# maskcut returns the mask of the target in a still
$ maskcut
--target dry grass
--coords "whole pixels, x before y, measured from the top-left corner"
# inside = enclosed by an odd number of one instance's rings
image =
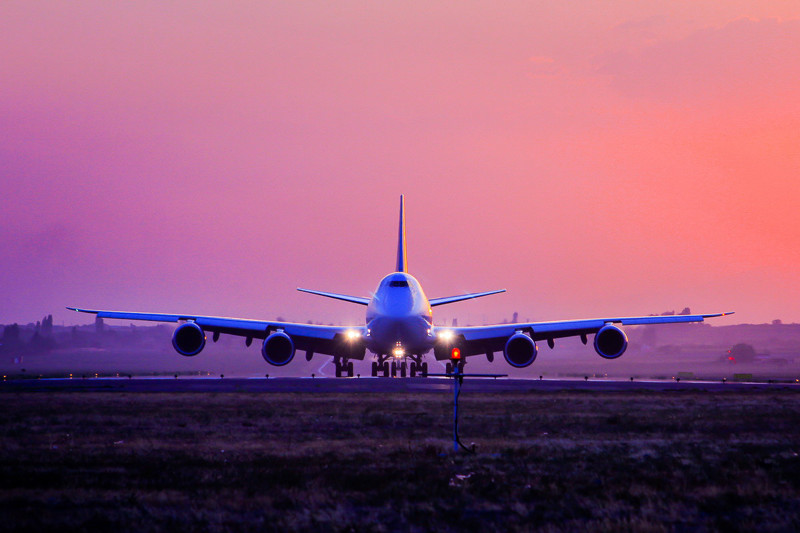
[[[246,394],[6,393],[0,420],[0,530],[117,531],[183,530],[214,531],[264,530],[367,531],[487,530],[596,531],[787,531],[800,528],[800,395],[791,392],[727,393],[549,393],[478,395],[463,394],[462,437],[479,445],[476,456],[450,453],[450,396],[444,394]]]

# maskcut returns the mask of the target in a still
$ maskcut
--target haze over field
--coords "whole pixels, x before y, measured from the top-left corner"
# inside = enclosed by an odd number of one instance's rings
[[[364,308],[294,292],[298,286],[367,296],[394,263],[398,195],[406,194],[410,269],[431,297],[506,287],[509,293],[437,309],[437,316],[475,323],[498,321],[517,310],[522,321],[647,314],[689,306],[695,312],[738,311],[716,323],[800,322],[800,185],[800,5],[796,2],[698,2],[470,3],[285,3],[281,4],[30,2],[0,4],[0,324],[32,322],[51,312],[57,323],[89,323],[95,318],[67,312],[63,306],[362,323]]]

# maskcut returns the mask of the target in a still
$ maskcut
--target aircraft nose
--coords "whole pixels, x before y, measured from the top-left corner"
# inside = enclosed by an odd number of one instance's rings
[[[391,345],[400,342],[405,345],[416,345],[426,338],[429,325],[423,318],[419,317],[392,318],[382,317],[374,320],[369,324],[370,335],[374,338]]]

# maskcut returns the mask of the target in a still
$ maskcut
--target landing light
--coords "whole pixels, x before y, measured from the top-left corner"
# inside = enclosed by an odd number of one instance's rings
[[[442,330],[437,333],[438,339],[444,342],[448,342],[452,341],[455,337],[454,331],[450,330]]]
[[[345,335],[348,341],[353,341],[361,337],[361,333],[360,332],[356,330],[350,329],[345,332]]]
[[[393,353],[394,357],[399,358],[405,355],[405,351],[403,348],[398,346],[399,347],[397,347],[393,349]]]

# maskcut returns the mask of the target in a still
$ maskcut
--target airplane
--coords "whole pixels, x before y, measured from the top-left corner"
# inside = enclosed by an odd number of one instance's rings
[[[100,318],[182,323],[174,330],[172,341],[174,349],[183,356],[192,357],[200,353],[206,345],[208,332],[216,343],[221,333],[243,337],[249,347],[254,339],[262,340],[261,353],[267,363],[280,367],[290,364],[297,350],[304,351],[309,362],[315,354],[333,356],[337,377],[354,376],[353,360],[365,360],[367,350],[374,356],[371,371],[372,377],[428,376],[428,364],[423,358],[432,350],[436,361],[446,361],[446,374],[463,369],[466,357],[484,354],[491,363],[496,352],[501,352],[509,366],[523,369],[534,363],[538,353],[537,341],[545,341],[552,350],[557,338],[578,336],[585,346],[591,334],[595,351],[605,359],[617,359],[627,350],[628,338],[620,326],[671,323],[701,322],[707,318],[726,316],[733,313],[605,318],[544,322],[512,323],[480,326],[448,327],[433,325],[433,307],[505,292],[505,289],[428,299],[417,279],[410,274],[408,267],[404,198],[401,194],[396,264],[395,271],[383,277],[371,298],[298,288],[303,292],[366,306],[366,322],[360,326],[332,326],[195,315],[108,311],[66,307],[77,312],[95,314]]]

